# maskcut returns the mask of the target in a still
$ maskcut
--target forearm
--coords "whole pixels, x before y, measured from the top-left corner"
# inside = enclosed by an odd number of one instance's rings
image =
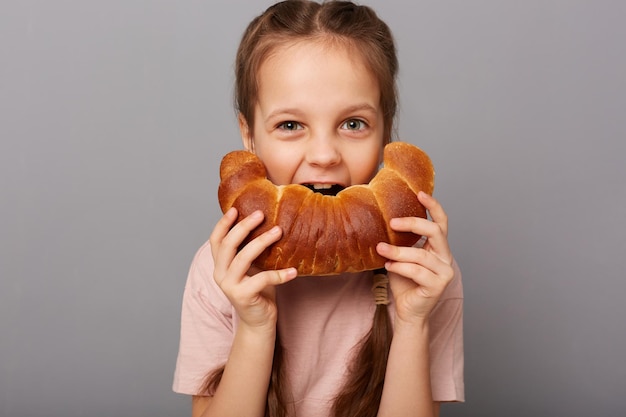
[[[275,330],[259,331],[240,326],[237,330],[228,360],[226,364],[222,378],[216,391],[202,417],[208,417],[217,416],[222,417],[235,416],[264,417],[269,383],[271,373],[276,333]]]
[[[382,397],[378,415],[380,417],[400,416],[413,417],[431,417],[435,415],[435,408],[433,403],[430,376],[428,323],[409,324],[396,321],[393,339],[390,350]]]

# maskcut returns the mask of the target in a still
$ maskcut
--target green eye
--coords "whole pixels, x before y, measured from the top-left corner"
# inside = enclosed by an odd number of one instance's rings
[[[366,123],[361,120],[357,119],[350,119],[346,121],[345,121],[342,126],[343,129],[352,130],[360,130],[366,127]]]

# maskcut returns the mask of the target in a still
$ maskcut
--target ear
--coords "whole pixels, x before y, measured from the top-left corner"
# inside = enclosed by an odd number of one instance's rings
[[[239,127],[243,145],[246,150],[250,152],[254,152],[254,141],[247,121],[243,114],[239,113],[238,118]]]

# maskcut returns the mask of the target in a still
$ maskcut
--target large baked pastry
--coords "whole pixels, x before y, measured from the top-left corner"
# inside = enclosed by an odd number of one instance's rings
[[[329,275],[382,268],[386,260],[376,253],[376,246],[380,241],[402,246],[413,246],[421,236],[406,232],[395,232],[389,226],[390,219],[396,217],[426,217],[426,211],[416,197],[420,190],[432,195],[434,187],[434,168],[428,155],[416,146],[403,142],[393,142],[385,146],[383,161],[384,165],[368,184],[350,186],[333,195],[325,195],[315,192],[303,185],[294,184],[277,186],[267,179],[267,172],[262,162],[254,154],[247,151],[234,151],[224,156],[220,169],[221,182],[218,191],[218,199],[223,212],[234,206],[238,209],[239,221],[256,210],[261,210],[265,216],[263,223],[253,231],[245,243],[276,225],[281,226],[283,233],[281,239],[269,247],[255,260],[254,265],[265,270],[295,267],[300,275]]]

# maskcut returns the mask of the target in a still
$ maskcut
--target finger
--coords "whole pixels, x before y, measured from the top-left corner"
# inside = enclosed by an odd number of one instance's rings
[[[242,243],[251,232],[262,223],[264,216],[263,212],[257,210],[252,213],[239,222],[234,225],[222,240],[221,243],[222,248],[220,249],[229,253],[234,257]]]
[[[236,208],[232,207],[218,220],[210,236],[209,240],[211,245],[211,249],[214,260],[217,256],[217,252],[221,242],[227,234],[237,218],[237,212]]]
[[[428,194],[424,192],[420,191],[418,194],[418,199],[422,204],[428,211],[433,222],[439,225],[443,232],[445,237],[447,236],[448,228],[448,218],[446,213],[440,203],[435,198]]]
[[[435,274],[425,268],[418,266],[420,265],[397,262],[389,262],[386,266],[388,274],[390,278],[390,283],[392,290],[395,294],[399,288],[410,289],[417,286],[429,294],[434,293],[429,288],[435,287],[438,280]],[[391,279],[396,277],[399,279]]]
[[[435,223],[429,220],[418,217],[398,217],[390,220],[390,225],[393,230],[401,232],[410,232],[419,235],[426,236],[427,238],[431,238],[438,234],[443,234],[442,229]]]
[[[246,278],[243,282],[245,289],[241,289],[251,297],[260,293],[267,288],[277,286],[288,282],[297,277],[297,269],[292,267],[287,269],[263,271],[251,277]]]
[[[423,247],[432,251],[438,255],[443,261],[449,264],[452,260],[452,256],[450,250],[446,234],[438,223],[417,217],[391,218],[390,225],[393,230],[405,232],[409,232],[426,237],[426,241]]]
[[[231,268],[240,246],[249,233],[263,221],[263,213],[259,211],[254,212],[228,230],[225,235],[224,230],[227,227],[230,216],[235,217],[230,224],[232,225],[236,219],[236,214],[236,209],[232,215],[230,209],[225,216],[224,222],[219,225],[214,232],[215,236],[212,236],[211,246],[214,263],[214,277],[218,285],[229,285],[223,282],[228,279],[238,282],[244,277],[246,271],[242,272],[240,268],[235,268],[234,273]],[[253,259],[248,262],[252,262]]]
[[[450,265],[433,253],[421,248],[407,247],[403,247],[391,245],[381,241],[377,246],[376,249],[379,254],[389,260],[388,264],[399,263],[405,263],[418,265],[423,268],[435,274],[444,274],[449,271]]]
[[[454,271],[451,266],[442,263],[440,268],[435,271],[429,269],[419,264],[407,262],[400,262],[390,261],[386,263],[385,267],[389,273],[396,274],[412,281],[416,284],[421,287],[425,294],[436,295],[440,294],[452,280],[454,276]]]
[[[245,245],[235,256],[228,271],[235,276],[244,276],[251,267],[253,261],[266,249],[281,238],[282,234],[282,230],[279,226],[275,226],[263,233]]]

